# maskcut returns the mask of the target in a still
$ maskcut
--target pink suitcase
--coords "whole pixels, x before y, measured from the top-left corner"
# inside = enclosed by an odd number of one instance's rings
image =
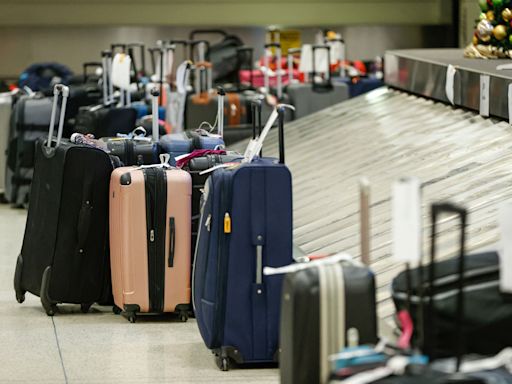
[[[187,172],[162,165],[138,167],[124,167],[116,169],[112,174],[110,186],[110,239],[112,286],[116,312],[122,312],[131,322],[135,322],[137,313],[157,313],[172,312],[177,313],[182,321],[187,321],[190,308],[191,240],[191,177]]]

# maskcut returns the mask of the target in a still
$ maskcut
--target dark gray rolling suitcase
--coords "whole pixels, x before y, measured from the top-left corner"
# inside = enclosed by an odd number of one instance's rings
[[[30,185],[33,177],[34,157],[36,141],[46,136],[50,119],[52,104],[51,99],[37,94],[32,96],[26,95],[21,97],[15,105],[11,116],[10,129],[7,153],[7,160],[5,174],[5,190],[4,194],[7,201],[15,206],[24,206],[29,202]]]
[[[36,148],[34,175],[27,220],[21,253],[18,257],[14,279],[14,286],[18,302],[23,303],[27,291],[40,297],[42,305],[49,316],[55,314],[57,303],[72,303],[80,304],[85,312],[93,302],[105,302],[111,297],[110,284],[108,225],[109,183],[113,166],[109,155],[100,149],[82,145],[77,145],[62,137],[66,101],[69,89],[61,85],[56,85],[54,92],[54,100],[49,133],[47,141],[40,141]],[[53,124],[55,120],[57,101],[61,92],[63,96],[57,139],[53,138]]]
[[[338,255],[304,264],[304,268],[286,275],[283,284],[281,315],[280,352],[280,375],[282,384],[311,384],[327,382],[330,374],[329,356],[338,352],[347,345],[372,344],[377,341],[377,319],[374,275],[368,267]],[[368,234],[363,234],[363,251],[368,249],[364,242],[368,240]],[[363,225],[364,230],[368,231],[368,225]],[[367,254],[362,258],[367,261]]]
[[[327,45],[313,45],[313,71],[311,75],[311,83],[291,83],[287,86],[286,91],[290,99],[290,102],[294,105],[296,109],[294,117],[299,118],[310,114],[349,99],[349,87],[345,84],[332,82],[330,68],[328,74],[323,82],[317,82],[316,78],[317,74],[315,61],[315,52],[321,49],[327,50],[328,54],[328,63],[330,63],[330,47]]]

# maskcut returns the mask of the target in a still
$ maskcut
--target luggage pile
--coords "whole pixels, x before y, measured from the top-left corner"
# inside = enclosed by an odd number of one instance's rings
[[[14,283],[17,302],[23,303],[27,291],[40,297],[45,312],[52,317],[61,303],[79,304],[84,313],[95,303],[113,306],[113,311],[134,323],[139,315],[173,313],[184,323],[193,314],[206,347],[215,353],[217,366],[226,372],[232,364],[280,364],[281,383],[371,383],[434,382],[488,383],[494,374],[511,383],[512,341],[508,327],[512,324],[511,287],[500,271],[508,270],[495,252],[467,256],[464,249],[467,210],[447,202],[432,205],[432,245],[429,263],[424,265],[421,249],[421,184],[416,178],[399,179],[393,189],[394,257],[406,264],[406,270],[395,278],[392,287],[400,336],[396,342],[379,337],[375,276],[370,266],[370,185],[365,179],[360,183],[361,260],[347,254],[302,256],[292,244],[292,175],[285,163],[285,123],[300,114],[296,107],[317,109],[348,97],[346,86],[332,81],[330,45],[310,46],[313,69],[309,81],[297,84],[291,56],[287,73],[283,72],[279,42],[266,44],[263,91],[257,91],[253,83],[256,74],[250,67],[250,84],[214,88],[215,82],[225,81],[238,71],[225,63],[252,52],[232,36],[222,35],[224,40],[215,50],[204,40],[162,42],[150,49],[154,74],[149,77],[143,64],[145,48],[142,44],[116,44],[102,54],[102,63],[86,63],[83,76],[72,85],[55,84],[52,97],[19,92],[8,101],[14,104],[8,173],[11,184],[7,198],[16,205],[30,204],[22,248],[16,264]],[[448,213],[460,217],[460,240],[456,259],[436,261],[436,224],[440,216]],[[227,151],[227,133],[245,129],[253,136],[243,154]],[[279,159],[264,157],[262,150],[266,136],[275,125],[279,136]],[[191,58],[174,68],[174,55],[177,45],[183,45]],[[317,52],[324,52],[327,71],[317,77]],[[142,68],[137,68],[134,48],[140,48]],[[477,355],[472,362],[461,363],[465,354]],[[268,68],[276,61],[275,84]],[[92,76],[87,71],[94,66],[102,69]],[[214,55],[224,66],[212,65]],[[288,77],[288,85],[283,87],[283,73]],[[485,304],[486,314],[477,310]],[[194,85],[190,92],[189,77]]]

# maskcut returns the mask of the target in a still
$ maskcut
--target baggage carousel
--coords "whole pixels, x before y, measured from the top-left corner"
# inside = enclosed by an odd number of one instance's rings
[[[294,242],[308,253],[348,252],[358,259],[360,252],[358,179],[364,175],[371,181],[371,253],[372,267],[377,275],[379,311],[380,318],[388,319],[394,314],[394,308],[390,299],[390,281],[405,267],[391,258],[391,188],[394,181],[401,176],[418,176],[423,184],[424,210],[424,256],[429,253],[429,204],[435,201],[448,200],[462,204],[469,209],[469,224],[467,230],[467,251],[475,251],[495,246],[499,240],[497,214],[498,204],[512,199],[512,127],[502,118],[507,118],[499,108],[491,108],[491,112],[502,119],[481,117],[464,98],[455,99],[457,107],[448,104],[444,91],[446,68],[451,62],[459,66],[459,76],[466,72],[470,83],[456,83],[459,90],[470,84],[476,67],[491,75],[491,85],[506,88],[512,80],[492,71],[499,61],[462,60],[462,50],[429,50],[425,51],[396,51],[387,53],[397,57],[399,74],[387,72],[387,82],[391,87],[384,87],[287,124],[285,128],[286,163],[292,171],[294,187]],[[455,255],[457,250],[457,223],[448,218],[441,223],[438,248],[441,258]],[[278,156],[277,130],[272,130],[267,138],[264,148],[264,156]],[[248,142],[235,144],[234,149],[243,150]]]

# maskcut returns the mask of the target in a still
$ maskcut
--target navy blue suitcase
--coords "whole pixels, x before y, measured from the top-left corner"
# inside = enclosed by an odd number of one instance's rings
[[[194,131],[187,131],[180,133],[173,133],[163,136],[160,140],[161,151],[170,155],[170,165],[175,166],[176,163],[175,158],[179,156],[187,154],[197,149],[212,149],[210,150],[225,148],[224,141],[220,135],[212,135],[203,130],[198,130]]]
[[[234,168],[221,168],[214,171],[207,181],[202,202],[202,212],[193,272],[193,300],[198,326],[206,346],[215,353],[218,366],[223,370],[228,370],[231,359],[239,364],[252,363],[270,363],[276,361],[279,337],[280,300],[282,284],[282,278],[278,276],[263,277],[264,266],[281,267],[292,263],[292,184],[290,171],[284,164],[284,142],[280,141],[280,162],[275,159],[257,158],[250,163],[244,163]],[[281,135],[282,139],[284,107],[279,110]]]

